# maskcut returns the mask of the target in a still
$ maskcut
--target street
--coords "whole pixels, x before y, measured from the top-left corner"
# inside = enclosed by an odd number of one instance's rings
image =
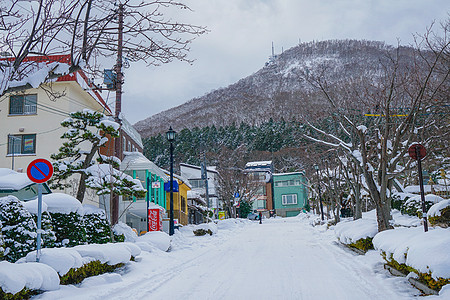
[[[382,260],[379,254],[373,251],[364,256],[357,255],[337,243],[332,231],[310,226],[307,219],[291,218],[264,220],[262,225],[256,222],[228,230],[219,230],[218,235],[199,237],[184,237],[179,234],[174,236],[173,249],[170,253],[162,252],[142,253],[142,261],[133,263],[122,272],[120,280],[117,274],[101,279],[93,279],[92,284],[84,283],[79,287],[66,287],[62,290],[40,295],[37,299],[80,298],[91,299],[291,299],[410,299],[419,293],[402,278],[391,277],[383,268]]]

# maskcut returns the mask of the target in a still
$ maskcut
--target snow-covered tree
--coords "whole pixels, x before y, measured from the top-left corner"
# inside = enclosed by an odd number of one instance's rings
[[[123,41],[122,50],[128,61],[142,61],[154,65],[171,62],[173,60],[190,61],[187,56],[191,39],[206,32],[205,28],[180,22],[173,21],[164,15],[172,14],[174,9],[189,11],[189,7],[180,1],[170,0],[139,1],[133,0],[119,2],[117,6],[115,1],[94,1],[90,0],[80,1],[65,0],[59,1],[50,0],[46,1],[0,1],[0,28],[6,33],[0,35],[0,52],[10,54],[10,59],[0,61],[0,96],[6,91],[33,87],[37,88],[41,83],[51,81],[58,77],[82,68],[93,73],[101,71],[97,58],[115,56],[118,50],[117,29],[119,19],[123,19]],[[35,54],[46,56],[53,55],[70,54],[70,64],[56,63],[48,66],[44,64],[27,60],[27,56]]]
[[[450,72],[448,61],[448,52],[450,47],[448,39],[449,26],[447,21],[442,38],[435,36],[429,30],[415,50],[398,47],[389,51],[390,55],[379,62],[377,72],[367,71],[365,75],[358,78],[349,79],[344,82],[328,84],[325,71],[319,74],[308,75],[306,79],[322,92],[329,105],[337,130],[323,129],[311,125],[318,138],[307,136],[312,140],[332,148],[340,148],[349,159],[357,163],[364,178],[364,184],[376,206],[379,231],[390,228],[391,190],[396,184],[397,177],[404,172],[411,160],[407,159],[407,148],[414,142],[421,142],[426,147],[443,132],[448,132],[448,125],[439,121],[438,112],[445,108],[445,103],[448,103],[448,88]],[[363,117],[362,109],[368,113],[366,118]],[[341,135],[336,134],[338,129]]]
[[[107,158],[100,155],[100,148],[108,142],[109,137],[119,137],[119,125],[110,118],[101,113],[87,109],[84,110],[70,113],[70,117],[62,121],[61,125],[69,129],[60,138],[67,139],[59,149],[59,152],[50,156],[55,162],[53,163],[54,169],[54,174],[50,183],[53,188],[60,188],[70,186],[65,180],[74,174],[79,174],[80,178],[76,197],[81,203],[83,200],[86,189],[86,183],[89,178],[89,174],[85,171],[90,167],[95,165],[95,156],[101,162],[105,162],[117,166],[117,159]]]
[[[16,261],[27,254],[27,253],[36,249],[37,228],[32,216],[19,200],[14,196],[11,195],[0,199],[0,219],[1,227],[4,243],[3,259],[12,262]]]

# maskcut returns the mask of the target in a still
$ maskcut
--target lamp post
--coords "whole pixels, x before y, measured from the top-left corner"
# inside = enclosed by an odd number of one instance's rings
[[[170,197],[169,226],[169,234],[171,237],[174,233],[174,228],[173,207],[173,141],[174,143],[176,136],[176,132],[172,129],[171,125],[169,129],[166,133],[167,140],[169,141],[170,145]]]
[[[316,163],[314,166],[315,171],[316,170],[318,178],[318,184],[319,200],[320,204],[321,218],[322,222],[324,220],[323,207],[321,196],[320,183],[319,173],[318,169],[319,171],[319,167]]]

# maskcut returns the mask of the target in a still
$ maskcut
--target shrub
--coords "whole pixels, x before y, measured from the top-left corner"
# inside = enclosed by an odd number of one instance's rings
[[[76,212],[72,212],[68,213],[50,213],[52,219],[52,223],[56,236],[56,240],[55,244],[57,247],[66,246],[72,247],[77,245],[86,244],[86,232],[83,221],[82,216]]]
[[[358,240],[354,243],[349,244],[350,247],[353,247],[363,251],[366,252],[371,249],[374,249],[373,243],[372,242],[373,238],[368,237],[366,238],[360,239]]]
[[[420,218],[422,218],[423,215],[422,210],[422,202],[420,196],[416,196],[409,199],[402,205],[401,210],[402,213],[405,214],[412,216],[416,216]],[[435,203],[426,199],[425,198],[425,203],[426,211],[428,211],[430,207]]]
[[[450,283],[450,279],[441,277],[437,278],[437,280],[433,278],[430,271],[427,273],[422,273],[414,268],[407,265],[403,263],[399,263],[392,257],[392,253],[388,258],[385,252],[382,252],[382,256],[386,261],[388,265],[396,269],[406,275],[412,272],[418,275],[418,280],[432,289],[438,291],[445,285]]]
[[[86,239],[88,243],[101,244],[111,242],[111,229],[104,210],[97,209],[99,210],[92,210],[85,213],[84,217],[84,221],[86,232]]]
[[[65,275],[61,277],[60,282],[62,285],[75,284],[81,283],[85,278],[98,275],[105,273],[112,272],[116,269],[123,266],[125,264],[121,263],[114,265],[109,265],[106,263],[102,263],[97,260],[88,263],[79,268],[75,269],[70,269]]]
[[[13,262],[26,255],[27,253],[36,249],[36,225],[31,215],[21,202],[14,196],[8,196],[0,199],[0,221],[2,225],[1,229],[4,242],[4,252],[3,250],[4,259],[8,261]]]
[[[42,248],[51,248],[55,247],[56,237],[55,233],[53,230],[52,219],[50,214],[46,211],[44,211],[43,213],[42,211],[41,222],[41,228],[43,231],[43,233],[41,233],[42,244]],[[36,224],[37,224],[37,215],[33,214],[33,218]]]
[[[450,227],[450,200],[444,200],[432,206],[428,212],[429,219],[428,219],[431,225],[434,226],[438,226],[446,228]]]
[[[17,294],[5,293],[0,287],[0,299],[5,300],[19,300],[28,299],[32,297],[30,296],[38,295],[40,292],[41,291],[31,290],[27,288],[22,289],[20,292],[16,293]]]
[[[199,229],[193,231],[193,232],[195,236],[203,236],[207,234],[211,235],[214,233],[210,230],[212,229],[208,229],[206,230],[201,228]]]

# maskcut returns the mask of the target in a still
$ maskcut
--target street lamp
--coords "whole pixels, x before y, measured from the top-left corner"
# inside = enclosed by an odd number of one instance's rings
[[[169,219],[170,217],[169,224],[169,234],[171,237],[174,233],[174,228],[173,207],[173,142],[175,141],[176,137],[176,132],[172,129],[171,125],[169,129],[166,133],[167,140],[169,141],[170,145],[170,206]]]
[[[319,198],[321,214],[321,218],[322,222],[324,220],[323,207],[321,196],[320,184],[319,171],[319,167],[316,163],[314,166],[315,171],[316,170],[318,178],[318,186]]]

